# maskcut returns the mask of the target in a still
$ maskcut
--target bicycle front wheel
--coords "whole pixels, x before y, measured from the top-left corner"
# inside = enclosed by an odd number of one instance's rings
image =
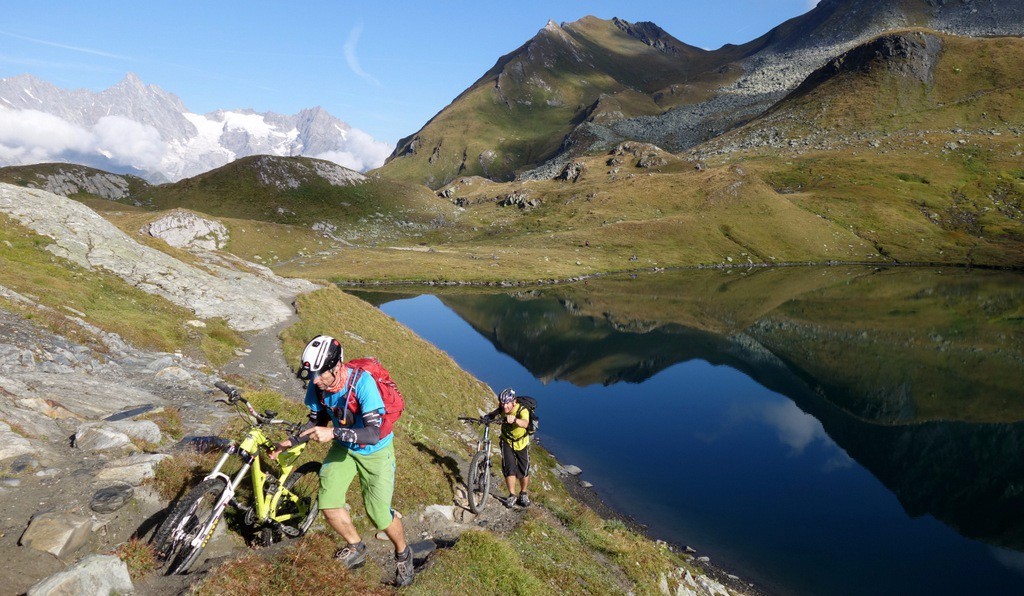
[[[286,490],[278,502],[276,514],[282,532],[287,536],[293,538],[303,535],[315,521],[318,511],[319,476],[322,463],[311,461],[301,465],[290,474],[285,480],[283,486]]]
[[[215,517],[215,506],[220,496],[227,487],[225,481],[219,477],[206,480],[193,488],[177,503],[154,536],[153,543],[159,561],[167,565],[166,575],[185,574],[196,561],[208,542],[220,520],[220,514]]]
[[[490,464],[485,452],[476,452],[470,462],[467,486],[467,492],[468,502],[470,509],[473,513],[480,513],[483,509],[486,502],[489,496],[489,490],[491,477],[490,472]]]

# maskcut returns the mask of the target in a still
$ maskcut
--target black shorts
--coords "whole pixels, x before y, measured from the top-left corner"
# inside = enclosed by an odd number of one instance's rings
[[[514,476],[518,478],[529,476],[530,459],[529,456],[529,443],[520,451],[514,450],[511,445],[502,440],[500,443],[502,458],[502,473],[504,477]]]

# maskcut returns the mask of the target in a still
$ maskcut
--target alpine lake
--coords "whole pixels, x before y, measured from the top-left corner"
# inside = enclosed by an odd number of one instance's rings
[[[406,294],[353,291],[446,352],[464,368],[497,390],[509,386],[538,400],[539,442],[562,462],[583,468],[582,476],[608,505],[646,527],[649,536],[690,547],[769,594],[1024,594],[1024,273],[946,268],[836,266],[666,271],[592,278],[584,282],[523,288],[420,289]]]

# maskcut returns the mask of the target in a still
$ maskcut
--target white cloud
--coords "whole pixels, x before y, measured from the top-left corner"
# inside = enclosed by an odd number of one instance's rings
[[[330,161],[351,169],[362,172],[376,168],[384,164],[384,160],[393,152],[393,147],[386,143],[375,139],[368,134],[358,129],[353,128],[348,131],[348,135],[343,144],[338,150],[325,152],[314,157]]]
[[[117,164],[144,169],[154,169],[166,150],[166,146],[155,128],[119,116],[108,116],[101,118],[90,130],[70,123],[57,116],[34,110],[0,110],[0,164],[27,164],[61,160],[67,155],[101,155]]]
[[[152,126],[142,124],[121,116],[106,116],[99,119],[93,129],[96,140],[96,148],[101,154],[106,155],[116,162],[146,170],[156,169],[167,149],[166,143],[162,139],[159,132]]]
[[[49,155],[55,155],[65,151],[88,151],[92,143],[92,135],[87,131],[56,116],[35,110],[15,110],[5,109],[0,111],[0,144],[9,147],[20,147],[27,152],[37,152]]]
[[[262,116],[232,113],[222,114],[224,122],[217,122],[198,115],[185,114],[197,127],[198,135],[184,142],[167,143],[157,129],[122,116],[105,116],[89,128],[68,122],[57,116],[34,110],[19,110],[0,108],[0,166],[69,161],[102,167],[113,165],[133,168],[146,172],[157,172],[172,180],[220,166],[234,159],[235,154],[218,143],[224,129],[243,130],[255,136],[280,141],[267,146],[267,153],[288,154],[287,143],[294,140],[295,129],[286,134],[275,132]],[[344,138],[334,150],[313,156],[362,172],[380,167],[393,150],[393,146],[375,139],[365,132],[355,128],[345,131]]]
[[[350,33],[348,39],[344,45],[344,54],[349,68],[357,75],[372,82],[377,85],[380,85],[379,81],[362,69],[358,61],[356,54],[356,49],[362,30],[362,23],[358,23]]]
[[[5,31],[0,31],[0,34],[10,37],[23,40],[42,45],[51,46],[76,52],[112,58],[129,60],[130,58],[116,54],[84,47],[75,46],[28,37]]]
[[[826,439],[827,435],[819,421],[801,410],[793,402],[786,401],[764,405],[762,412],[763,419],[777,430],[780,441],[792,448],[795,452],[800,453],[812,442],[817,439]]]
[[[808,8],[811,9],[815,8],[819,3],[820,0],[808,0]]]

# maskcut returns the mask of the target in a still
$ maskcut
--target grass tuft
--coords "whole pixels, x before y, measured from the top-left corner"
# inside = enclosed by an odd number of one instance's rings
[[[126,563],[130,577],[133,581],[137,581],[150,573],[158,567],[158,563],[154,547],[142,539],[134,538],[118,546],[113,553],[119,558]]]

